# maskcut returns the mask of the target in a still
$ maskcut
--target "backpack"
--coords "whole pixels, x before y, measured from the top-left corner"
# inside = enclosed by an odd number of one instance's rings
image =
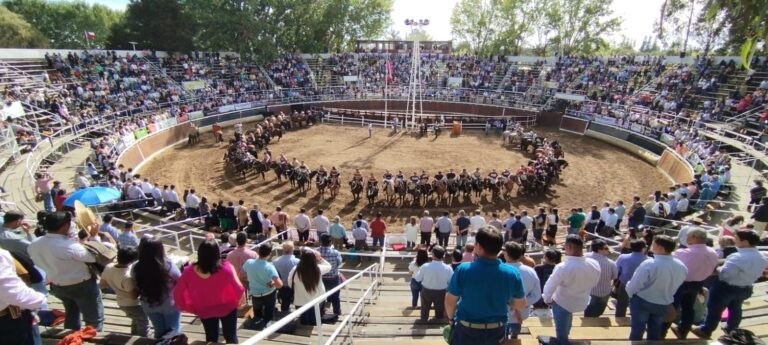
[[[718,338],[718,341],[724,345],[764,345],[765,343],[760,339],[752,332],[748,330],[744,329],[735,329],[729,333],[722,336]]]
[[[93,274],[100,275],[106,266],[114,261],[117,256],[117,249],[105,246],[103,243],[96,241],[87,241],[82,244],[88,252],[90,252],[96,259],[94,263],[87,263]]]

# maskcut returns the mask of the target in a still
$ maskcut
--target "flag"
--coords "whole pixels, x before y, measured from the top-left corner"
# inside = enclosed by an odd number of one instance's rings
[[[90,31],[86,32],[85,33],[85,38],[88,40],[94,40],[96,38],[96,34],[93,32],[88,32]]]
[[[390,60],[387,60],[386,62],[386,66],[387,74],[386,76],[387,82],[391,82],[393,81],[392,72],[392,65]]]

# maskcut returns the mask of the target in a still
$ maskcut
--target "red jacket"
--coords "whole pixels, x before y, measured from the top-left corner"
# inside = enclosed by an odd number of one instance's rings
[[[371,236],[374,237],[384,237],[386,232],[386,223],[382,220],[384,219],[374,219],[370,224],[371,232]]]

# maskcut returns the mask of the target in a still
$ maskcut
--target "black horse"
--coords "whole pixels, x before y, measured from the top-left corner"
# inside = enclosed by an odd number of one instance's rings
[[[354,179],[353,180],[349,182],[349,187],[350,186],[353,197],[353,200],[359,200],[361,194],[363,190],[363,184],[360,180]]]

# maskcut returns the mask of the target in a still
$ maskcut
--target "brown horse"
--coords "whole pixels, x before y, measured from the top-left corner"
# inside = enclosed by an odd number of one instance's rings
[[[446,181],[444,180],[440,180],[435,182],[435,192],[437,196],[436,204],[442,201],[445,197],[447,192],[448,186]]]
[[[330,180],[329,188],[331,196],[332,199],[336,197],[341,185],[341,182],[340,177],[336,176],[335,177],[331,177]]]
[[[504,191],[503,193],[504,197],[508,197],[512,191],[515,185],[519,184],[519,177],[516,175],[511,175],[507,180],[506,184],[505,182],[504,184],[502,180],[503,186]]]

